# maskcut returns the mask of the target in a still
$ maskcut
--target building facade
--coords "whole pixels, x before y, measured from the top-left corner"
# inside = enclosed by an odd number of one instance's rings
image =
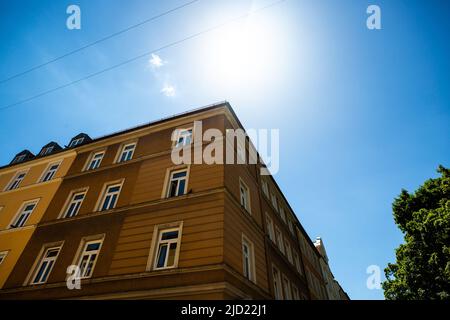
[[[209,129],[222,133],[213,140],[219,142],[228,130],[243,129],[231,106],[225,102],[161,120],[92,140],[87,138],[80,144],[73,142],[83,136],[74,137],[68,147],[59,153],[72,155],[72,160],[38,220],[34,220],[35,230],[17,251],[17,257],[11,264],[0,293],[0,299],[206,299],[327,299],[319,262],[320,255],[307,235],[272,176],[261,175],[262,164],[239,164],[207,163],[198,157],[210,151],[210,140],[203,141],[203,133]],[[174,150],[191,159],[190,163],[177,163],[173,157]],[[212,154],[225,153],[230,144],[224,140],[221,148],[213,150]],[[233,144],[232,151],[236,158],[242,155]],[[249,154],[251,145],[247,143],[245,155]],[[312,253],[304,253],[305,248],[313,249]],[[18,204],[16,200],[6,197],[12,203]],[[31,166],[37,160],[27,160]]]

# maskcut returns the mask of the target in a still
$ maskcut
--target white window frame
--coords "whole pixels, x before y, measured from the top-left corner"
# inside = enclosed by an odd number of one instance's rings
[[[266,179],[262,178],[262,187],[263,193],[268,199],[269,197],[269,190],[268,183]]]
[[[39,199],[33,199],[35,200],[30,200],[23,203],[11,221],[8,227],[10,229],[16,229],[24,227],[26,223],[38,205]],[[33,208],[26,214],[25,214],[26,210],[25,210],[29,205],[33,205]],[[17,226],[18,221],[20,220],[22,221],[21,226]],[[25,217],[25,218],[21,220],[21,216],[25,215]]]
[[[240,204],[247,212],[251,214],[251,200],[250,189],[246,183],[240,177],[239,182],[239,194]],[[244,188],[244,193],[246,194],[243,194],[243,190]]]
[[[52,271],[63,246],[63,243],[53,245],[49,245],[47,244],[43,246],[39,255],[32,270],[30,281],[30,285],[35,285],[42,284],[46,283]],[[46,279],[42,279],[43,274],[38,282],[37,277],[39,272],[44,264],[44,263],[48,263],[47,264],[43,272],[47,274],[45,278]],[[47,253],[52,250],[58,250],[57,255],[50,257],[46,257]]]
[[[183,228],[183,221],[179,222],[176,222],[158,225],[157,224],[154,228],[151,247],[147,264],[147,271],[154,270],[158,270],[173,269],[178,267],[181,244]],[[163,267],[158,267],[158,260],[160,248],[161,245],[164,244],[168,247],[175,242],[177,246],[175,250],[174,259],[173,265],[167,267],[168,257],[168,251],[166,251],[166,255],[164,265]],[[162,240],[162,235],[167,232],[178,231],[178,236],[176,239]]]
[[[293,262],[292,251],[291,246],[288,239],[284,239],[285,250],[286,254],[287,257],[289,262],[292,264],[295,262]]]
[[[270,217],[268,213],[266,211],[266,222],[267,232],[270,240],[274,243],[276,242],[275,238],[275,234],[273,221]]]
[[[100,151],[92,152],[85,166],[85,171],[95,170],[99,168],[104,157],[106,152],[106,150],[102,150]],[[93,168],[91,168],[91,164],[93,163],[95,158],[97,155],[101,155],[101,158],[96,160],[96,166]]]
[[[256,276],[255,259],[254,246],[253,242],[248,239],[243,233],[242,235],[242,253],[243,273],[244,277],[253,282],[256,283]],[[248,250],[247,255],[245,253],[244,247],[247,247]],[[248,262],[247,267],[248,265],[247,274],[246,273],[246,262]]]
[[[121,163],[129,161],[133,159],[134,153],[136,149],[137,143],[138,142],[134,141],[132,142],[126,143],[122,145],[117,154],[116,158],[115,163]],[[127,160],[127,156],[123,161],[122,158],[125,153],[129,155],[129,157]],[[129,147],[132,146],[133,148],[129,150],[124,150]]]
[[[97,202],[97,211],[107,211],[115,209],[117,205],[119,200],[120,194],[122,190],[124,179],[116,181],[114,181],[105,183],[102,189],[102,191],[100,196]],[[108,196],[110,196],[109,200],[108,209],[103,209],[106,200]],[[109,188],[119,187],[118,191],[109,192]],[[114,206],[110,207],[112,197],[113,197],[116,196]]]
[[[274,293],[274,298],[277,300],[283,300],[284,295],[283,294],[283,284],[281,278],[281,273],[279,269],[273,265],[272,266],[272,277]],[[276,275],[275,273],[274,271],[276,271]]]
[[[188,127],[190,128],[182,128],[176,129],[174,133],[174,137],[176,137],[173,141],[173,148],[182,148],[186,146],[191,145],[193,142],[194,136],[194,132],[193,127]],[[187,137],[190,137],[187,143]],[[190,135],[185,133],[190,132]],[[182,138],[182,140],[180,143],[180,138]]]
[[[91,278],[94,272],[96,264],[98,260],[103,244],[105,237],[104,233],[103,235],[98,235],[85,237],[81,240],[76,257],[76,260],[71,264],[76,265],[80,268],[78,275],[80,279],[86,279]],[[88,256],[88,263],[92,260],[92,266],[89,273],[86,273],[87,268],[81,268],[81,264],[84,256]],[[99,243],[99,248],[94,250],[86,251],[88,246],[94,243]],[[90,259],[94,256],[93,260]]]
[[[14,158],[12,162],[12,164],[18,163],[23,161],[25,159],[26,155],[27,154],[21,154],[23,155],[19,155]]]
[[[285,211],[283,206],[281,205],[279,205],[278,208],[280,216],[284,223],[287,223]]]
[[[82,143],[83,143],[84,139],[84,137],[82,137],[72,140],[69,146],[70,147],[74,147]]]
[[[189,167],[183,167],[179,168],[176,168],[168,169],[166,176],[167,176],[165,186],[165,192],[163,198],[175,198],[187,194],[189,177]],[[172,181],[174,181],[174,180],[178,181],[182,180],[185,180],[185,182],[183,194],[177,194],[173,196],[170,196],[171,186]],[[181,178],[173,178],[174,175],[183,171],[187,173],[186,174],[185,176]],[[179,187],[179,181],[176,188],[178,191]]]
[[[294,250],[293,255],[294,263],[297,271],[301,274],[303,274],[302,271],[300,261],[299,254],[295,251]]]
[[[59,169],[61,164],[61,161],[57,162],[54,162],[49,164],[38,181],[41,182],[46,182],[52,180],[56,174],[56,173]],[[50,179],[49,177],[46,181],[47,174],[49,174],[50,172]],[[56,169],[52,170],[53,165],[54,166],[57,166]]]
[[[283,273],[282,281],[283,291],[283,295],[285,300],[292,300],[291,285],[289,278],[285,275]]]
[[[283,239],[283,235],[281,231],[278,227],[279,226],[275,226],[275,233],[276,243],[280,251],[284,254],[285,254],[285,251]]]
[[[87,191],[88,193],[88,188],[84,188],[82,189],[72,190],[69,195],[64,206],[62,211],[59,216],[59,218],[71,218],[67,216],[67,215],[72,204],[73,203],[75,202],[80,203],[79,204],[74,215],[70,216],[73,217],[77,216],[81,208],[83,202],[86,197]],[[75,196],[79,195],[83,193],[83,199],[79,200],[74,200]]]
[[[54,150],[54,146],[51,146],[44,148],[40,154],[40,156],[44,156],[49,154]]]
[[[24,171],[20,171],[15,174],[6,186],[5,190],[3,191],[9,191],[18,189],[25,178],[28,172],[28,170],[22,170]],[[15,187],[13,189],[12,186],[16,183],[14,182],[18,181]],[[20,180],[19,178],[20,174],[21,176],[23,173],[23,176]]]
[[[9,252],[10,251],[1,251],[0,254],[0,265],[2,265],[2,264],[5,260]]]
[[[274,206],[275,211],[277,211],[277,213],[279,209],[278,208],[278,201],[276,196],[273,192],[271,195],[271,201],[273,208]]]

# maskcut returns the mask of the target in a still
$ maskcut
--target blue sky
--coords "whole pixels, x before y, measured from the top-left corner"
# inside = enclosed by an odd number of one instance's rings
[[[7,164],[17,152],[27,148],[36,153],[47,142],[54,140],[62,145],[79,132],[85,132],[94,137],[222,100],[230,102],[246,128],[280,128],[280,170],[275,177],[311,238],[323,237],[333,272],[352,299],[383,299],[382,291],[366,289],[366,268],[373,264],[384,267],[395,258],[394,250],[403,240],[392,219],[391,204],[402,188],[414,191],[424,180],[435,176],[438,164],[449,166],[450,146],[450,40],[450,5],[448,1],[305,1],[289,0],[256,15],[156,53],[161,60],[157,65],[149,63],[150,56],[26,103],[0,111],[0,164]],[[175,0],[160,2],[138,1],[0,1],[0,79],[5,78],[186,2]],[[245,0],[233,1],[202,0],[190,6],[18,78],[0,84],[0,108],[186,37],[271,2]],[[366,9],[371,3],[381,7],[382,30],[367,30],[366,25]],[[75,3],[81,7],[81,30],[67,30],[66,25],[66,7]]]

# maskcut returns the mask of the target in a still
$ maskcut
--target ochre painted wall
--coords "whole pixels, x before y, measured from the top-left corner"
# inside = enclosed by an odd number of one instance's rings
[[[54,195],[58,189],[62,181],[62,177],[65,176],[75,157],[75,151],[70,151],[47,157],[15,166],[4,168],[0,171],[0,207],[2,207],[0,214],[0,252],[6,251],[7,255],[0,265],[0,287],[1,289],[14,267],[42,217]],[[9,227],[25,202],[31,200],[38,200],[36,207],[28,218],[23,227],[13,229]],[[49,164],[61,161],[59,168],[52,180],[41,183],[39,180]],[[17,172],[23,171],[27,171],[26,176],[17,189],[8,191],[4,191],[6,187]]]

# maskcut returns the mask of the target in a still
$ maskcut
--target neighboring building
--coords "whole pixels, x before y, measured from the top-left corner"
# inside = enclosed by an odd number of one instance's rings
[[[325,247],[321,238],[317,237],[314,243],[317,250],[321,256],[319,260],[323,278],[325,283],[325,286],[329,301],[330,300],[347,300],[348,298],[347,294],[343,290],[338,282],[334,277],[329,265],[329,260],[326,252]]]
[[[0,299],[48,299],[69,298],[94,299],[327,299],[319,262],[320,256],[287,202],[272,176],[260,176],[261,164],[206,164],[174,165],[171,156],[172,149],[191,145],[193,152],[206,150],[208,142],[201,143],[201,134],[209,128],[221,131],[243,128],[230,105],[225,102],[157,121],[99,138],[78,143],[71,142],[61,154],[74,150],[76,157],[45,212],[0,292]],[[67,267],[78,265],[82,288],[70,290],[67,285]],[[202,121],[202,132],[196,128],[193,121]],[[200,139],[200,146],[193,144]]]
[[[16,155],[9,165],[0,168],[0,287],[1,289],[13,269],[52,199],[61,183],[64,176],[75,158],[75,152],[71,150],[61,152],[61,147],[54,143],[50,143],[42,148],[38,156],[34,156],[30,151],[25,150]]]

